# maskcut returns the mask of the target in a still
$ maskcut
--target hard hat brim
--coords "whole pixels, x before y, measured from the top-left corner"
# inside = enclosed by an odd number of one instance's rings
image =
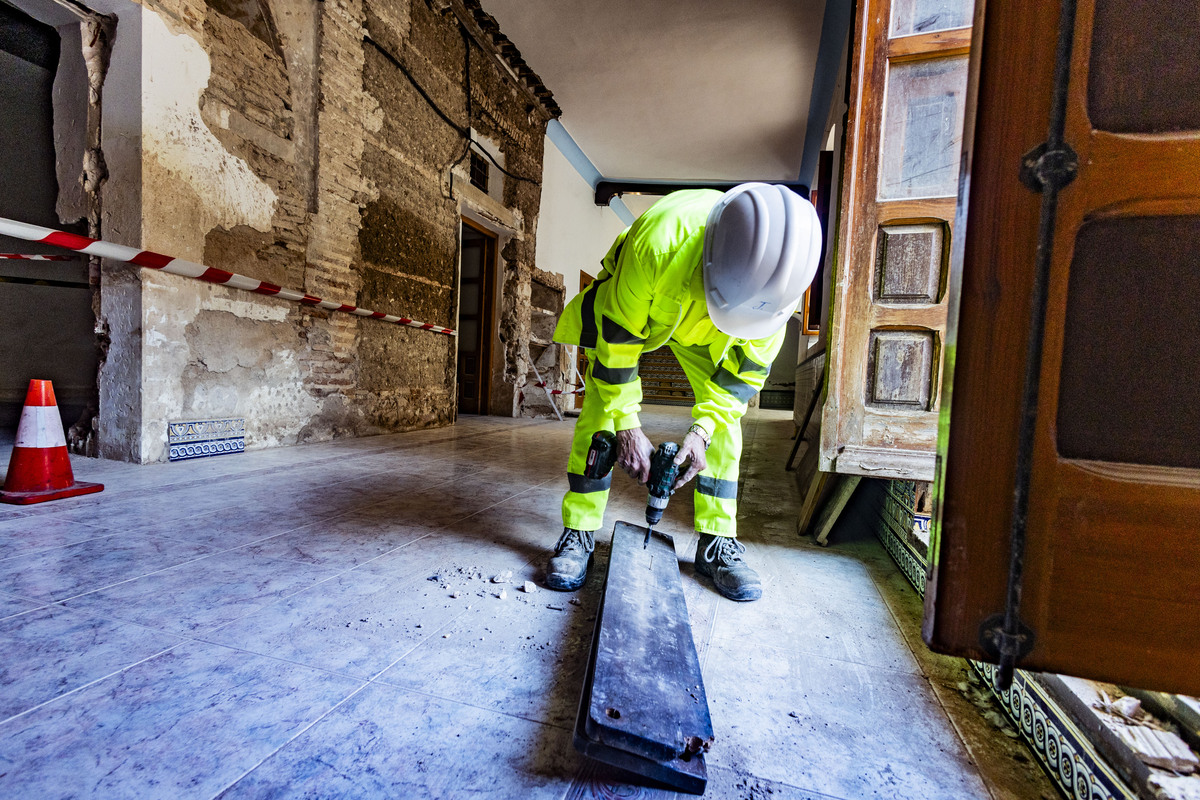
[[[719,331],[736,338],[752,340],[770,337],[784,327],[793,314],[794,310],[785,313],[767,314],[750,309],[732,307],[724,310],[715,307],[715,304],[710,304],[708,310],[710,319]]]

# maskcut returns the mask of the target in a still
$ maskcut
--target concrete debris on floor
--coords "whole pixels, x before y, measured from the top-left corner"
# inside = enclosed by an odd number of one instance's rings
[[[1195,731],[1187,729],[1169,714],[1152,712],[1145,707],[1142,699],[1113,684],[1065,676],[1052,676],[1048,683],[1079,727],[1086,731],[1104,756],[1139,793],[1160,800],[1195,800],[1200,797],[1200,757],[1190,744],[1197,743]],[[1155,699],[1154,693],[1140,692],[1149,699]],[[1173,697],[1175,701],[1188,702],[1189,698]],[[1160,712],[1164,711],[1160,703],[1153,703]]]
[[[48,797],[645,798],[672,797],[576,754],[571,739],[614,523],[644,517],[645,490],[618,473],[589,581],[578,593],[558,594],[540,588],[540,569],[559,536],[570,423],[464,416],[452,427],[147,466],[76,459],[75,476],[106,483],[104,493],[36,507],[0,507],[0,797]],[[927,653],[919,639],[919,603],[887,554],[868,531],[834,530],[828,549],[795,536],[798,493],[783,465],[791,445],[789,413],[753,410],[746,418],[739,524],[747,560],[763,576],[763,600],[732,604],[693,573],[692,492],[677,493],[660,528],[673,536],[714,726],[707,798],[1022,800],[1055,796],[1027,753],[973,705],[959,661]],[[649,407],[642,420],[653,441],[677,437],[689,422],[686,408]]]

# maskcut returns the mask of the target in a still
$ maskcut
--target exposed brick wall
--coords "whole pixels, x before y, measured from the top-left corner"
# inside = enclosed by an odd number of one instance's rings
[[[380,105],[382,123],[368,132],[363,171],[379,194],[364,210],[360,242],[362,248],[363,304],[407,308],[410,315],[437,324],[452,325],[455,317],[459,200],[445,179],[448,168],[464,159],[463,137],[418,93],[418,84],[457,128],[469,127],[501,146],[509,172],[532,180],[504,179],[504,204],[522,227],[504,246],[499,334],[504,343],[502,376],[510,395],[524,385],[529,356],[531,271],[533,262],[533,226],[539,206],[545,118],[531,113],[524,96],[473,40],[465,39],[454,15],[438,14],[419,0],[366,0],[366,28],[379,47],[367,47],[363,84]],[[385,427],[447,423],[455,417],[455,342],[401,330],[363,328],[363,387],[369,389],[368,419]],[[468,121],[465,70],[468,46],[470,50],[471,114]],[[399,61],[412,76],[411,82],[393,61]]]
[[[458,239],[463,183],[449,180],[449,170],[465,154],[465,139],[430,107],[413,84],[419,84],[460,129],[470,127],[501,147],[508,170],[531,180],[504,179],[505,244],[502,250],[499,368],[514,401],[530,373],[531,289],[546,115],[449,13],[433,11],[423,0],[326,0],[306,6],[289,1],[224,4],[247,18],[236,20],[197,0],[151,0],[145,6],[164,20],[172,33],[189,35],[206,53],[211,72],[199,100],[201,120],[228,154],[241,160],[275,198],[268,225],[206,224],[212,213],[146,215],[145,240],[179,248],[179,255],[326,298],[448,326],[456,323]],[[448,424],[455,419],[456,339],[368,320],[173,280],[148,281],[143,290],[174,328],[160,331],[175,342],[170,359],[148,361],[142,387],[153,381],[159,402],[143,422],[148,442],[165,417],[246,416],[249,445],[276,444]],[[167,164],[147,177],[143,202],[148,208],[182,190]],[[225,344],[240,354],[255,346],[269,351],[261,360],[239,355],[236,369],[214,367]],[[464,69],[468,46],[471,60],[470,119]],[[217,335],[197,334],[200,325],[222,325]],[[541,282],[560,294],[562,282],[543,275]],[[278,33],[262,21],[270,15],[283,21]],[[162,452],[149,445],[141,459],[156,460]],[[221,201],[187,196],[193,207]],[[412,73],[407,79],[393,59]]]

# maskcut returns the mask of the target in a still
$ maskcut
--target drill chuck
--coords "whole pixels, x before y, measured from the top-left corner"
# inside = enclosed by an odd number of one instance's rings
[[[668,504],[668,497],[658,497],[651,495],[647,498],[646,517],[646,521],[648,526],[652,527],[658,524],[662,517]]]

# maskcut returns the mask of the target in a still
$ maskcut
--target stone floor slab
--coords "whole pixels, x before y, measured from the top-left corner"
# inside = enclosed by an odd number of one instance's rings
[[[0,562],[0,590],[17,596],[40,600],[58,601],[194,560],[212,552],[214,548],[160,537],[131,534],[117,534],[92,539],[68,546],[17,557]]]
[[[249,771],[361,686],[358,681],[208,644],[189,643],[0,725],[0,796],[17,798],[61,797],[146,800],[153,798],[210,797]]]
[[[448,798],[559,800],[580,764],[566,731],[520,718],[378,684],[372,683],[219,796],[224,800],[285,797],[360,800],[364,798],[404,798],[408,800],[442,800]]]
[[[181,638],[140,627],[82,614],[56,605],[41,608],[0,621],[0,652],[4,653],[0,674],[0,722],[180,644]]]
[[[278,599],[302,590],[334,575],[329,568],[282,561],[234,549],[82,595],[69,601],[67,606],[183,635],[199,634],[246,615]]]

